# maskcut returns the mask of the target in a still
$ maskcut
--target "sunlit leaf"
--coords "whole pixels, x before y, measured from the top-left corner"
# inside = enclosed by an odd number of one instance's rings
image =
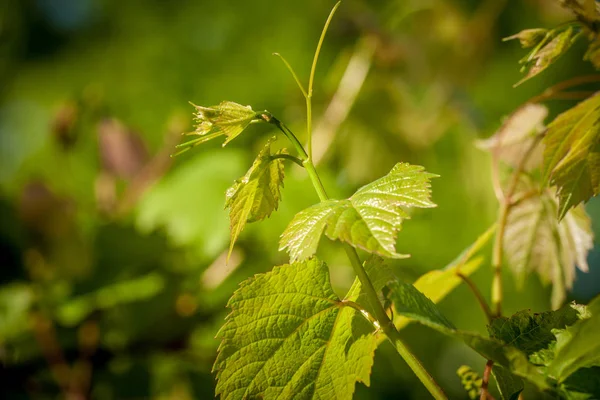
[[[553,122],[548,125],[547,133],[544,139],[545,148],[544,155],[544,173],[545,181],[552,185],[556,185],[560,206],[558,215],[561,219],[569,209],[600,193],[600,93],[598,93],[556,117]]]
[[[536,272],[545,284],[552,283],[552,308],[558,308],[564,301],[566,291],[571,288],[574,280],[576,267],[585,272],[588,270],[587,255],[593,244],[593,235],[591,229],[591,222],[582,206],[573,209],[559,222],[555,217],[558,206],[557,201],[545,191],[524,199],[510,209],[504,234],[504,249],[508,264],[514,274],[519,286],[529,274]],[[526,185],[523,190],[532,192],[533,188]]]
[[[577,36],[571,26],[569,26],[558,34],[553,31],[546,36],[547,38],[552,37],[552,40],[543,40],[539,45],[535,47],[525,60],[521,61],[525,64],[523,69],[527,71],[527,75],[514,86],[519,85],[542,72],[564,54],[570,47]]]
[[[252,110],[251,106],[243,106],[234,102],[228,101],[223,101],[217,106],[205,107],[192,104],[196,109],[195,118],[195,130],[185,135],[199,135],[200,137],[180,144],[176,147],[183,149],[178,154],[182,153],[193,147],[220,136],[227,136],[223,146],[224,146],[244,131],[253,120],[257,120],[258,113]]]
[[[351,399],[357,381],[369,385],[369,377],[376,345],[376,336],[358,322],[366,323],[364,319],[354,308],[345,306],[331,288],[327,265],[314,258],[309,261],[276,267],[271,272],[258,275],[242,283],[228,303],[228,307],[232,310],[219,334],[223,338],[214,367],[218,381],[215,393],[225,400],[259,398],[267,399],[320,398]]]
[[[507,117],[498,131],[488,139],[478,143],[479,147],[494,153],[498,159],[515,168],[519,165],[538,135],[544,131],[544,126],[543,121],[547,117],[548,111],[546,107],[542,105],[527,103]],[[542,158],[542,151],[541,146],[537,146],[533,153],[529,154],[527,160],[524,165],[524,170],[528,171],[541,166]]]
[[[273,211],[277,210],[281,195],[280,188],[283,184],[284,174],[283,160],[271,158],[270,145],[275,138],[271,138],[258,155],[252,166],[243,177],[235,182],[226,192],[226,208],[229,208],[231,240],[229,251],[230,255],[236,241],[247,222],[260,221],[270,216]],[[278,154],[286,151],[282,150]]]
[[[292,261],[305,259],[315,254],[323,231],[332,240],[340,240],[371,253],[393,258],[403,258],[408,256],[396,253],[396,237],[403,220],[410,217],[404,209],[414,207],[435,207],[430,198],[430,179],[437,176],[424,171],[423,167],[402,163],[398,163],[389,174],[361,188],[350,199],[324,201],[298,213],[290,223],[281,237],[280,250],[287,249]]]

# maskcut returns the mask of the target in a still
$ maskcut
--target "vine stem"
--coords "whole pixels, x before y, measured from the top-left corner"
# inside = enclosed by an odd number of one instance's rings
[[[388,339],[431,394],[437,400],[444,400],[448,398],[416,357],[403,342],[394,324],[387,314],[367,273],[354,247],[344,243],[344,249],[368,299],[373,309],[374,317]],[[290,129],[284,124],[266,111],[262,113],[261,117],[264,121],[274,124],[290,140],[297,151],[300,159],[308,174],[312,184],[321,202],[329,200],[327,193],[312,160],[312,100],[314,76],[321,48],[327,31],[333,17],[342,1],[338,1],[332,9],[325,23],[313,58],[307,90],[305,91],[293,69],[285,59],[279,55],[288,69],[289,69],[305,97],[307,114],[307,151]]]
[[[544,134],[541,134],[536,136],[523,155],[512,175],[506,194],[502,198],[497,225],[497,230],[493,248],[492,259],[492,265],[494,269],[494,275],[492,283],[492,305],[494,310],[495,316],[500,317],[502,313],[503,288],[502,281],[503,243],[508,217],[511,208],[515,203],[512,198],[517,188],[520,175],[523,170],[528,159],[533,151],[540,142]]]
[[[327,30],[336,11],[342,2],[338,1],[332,9],[325,23],[314,55],[309,78],[308,89],[305,96],[307,113],[307,145],[308,159],[312,165],[312,98],[314,77],[321,48],[325,38]]]
[[[403,342],[396,328],[383,307],[375,289],[363,266],[361,261],[355,249],[348,244],[343,243],[343,246],[356,275],[360,281],[367,298],[373,309],[373,313],[376,320],[388,339],[433,397],[437,400],[443,400],[448,398],[443,391],[416,357]],[[325,201],[329,200],[321,180],[312,162],[308,157],[306,152],[302,149],[299,153],[312,184],[320,200]],[[302,146],[295,135],[282,123],[268,112],[263,113],[263,119],[273,124],[284,133],[287,138],[292,142],[295,147]]]

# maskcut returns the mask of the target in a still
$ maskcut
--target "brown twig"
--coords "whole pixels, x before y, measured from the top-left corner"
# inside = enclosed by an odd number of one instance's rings
[[[492,360],[488,360],[485,367],[482,380],[482,385],[481,389],[480,400],[494,400],[493,396],[489,393],[488,388],[489,384],[489,380],[491,373],[493,365],[493,361]]]
[[[600,74],[593,74],[591,75],[587,75],[575,77],[556,84],[548,88],[541,93],[528,100],[527,103],[538,103],[550,99],[574,99],[567,96],[580,96],[586,93],[582,91],[578,92],[562,92],[566,89],[588,83],[600,83]],[[565,97],[556,97],[560,94]],[[573,93],[573,95],[569,95],[568,93]],[[582,97],[574,97],[578,99]],[[594,92],[590,92],[592,95]]]
[[[491,310],[485,299],[477,287],[470,278],[459,272],[455,274],[464,281],[475,296],[481,308],[485,314],[488,322],[491,321],[494,315]]]

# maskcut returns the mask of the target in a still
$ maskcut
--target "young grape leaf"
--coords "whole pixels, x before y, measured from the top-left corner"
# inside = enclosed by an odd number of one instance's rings
[[[529,362],[526,355],[515,347],[507,345],[499,340],[485,337],[479,334],[457,330],[452,324],[440,311],[434,303],[410,284],[395,282],[390,286],[391,291],[390,296],[393,302],[395,312],[412,319],[441,333],[460,340],[487,359],[493,360],[496,364],[504,367],[515,375],[526,379],[542,390],[546,390],[550,388],[539,368]]]
[[[551,31],[545,37],[528,55],[525,59],[521,61],[524,65],[522,70],[528,70],[526,76],[518,82],[515,86],[519,85],[542,72],[559,58],[567,51],[578,36],[574,31],[572,26],[569,26],[561,32]]]
[[[576,322],[579,314],[578,310],[570,306],[566,306],[556,311],[532,314],[529,310],[521,311],[510,317],[501,317],[493,319],[488,328],[491,337],[502,341],[520,350],[528,356],[545,348],[555,341],[552,329],[562,329]],[[523,389],[523,381],[504,368],[497,366],[492,370],[503,399],[515,399]],[[536,365],[533,358],[529,360]]]
[[[223,101],[217,106],[205,107],[196,105],[191,103],[196,109],[195,120],[195,130],[184,135],[199,135],[200,137],[175,146],[182,149],[176,155],[183,153],[193,147],[220,136],[226,135],[226,139],[222,146],[224,146],[244,131],[252,121],[259,120],[259,113],[253,111],[250,106],[243,106],[234,102],[228,101]]]
[[[529,310],[520,311],[510,317],[500,317],[493,319],[488,326],[488,330],[491,336],[519,349],[528,355],[547,347],[552,342],[557,340],[551,330],[558,329],[563,329],[579,320],[579,310],[568,305],[558,310],[539,313],[533,313]]]
[[[600,331],[600,296],[594,299],[585,307],[585,311],[581,314],[581,319],[572,325],[562,329],[558,329],[554,331],[556,338],[556,344],[553,349],[554,353],[553,361],[548,366],[548,372],[552,376],[559,382],[563,382],[576,371],[582,368],[596,367],[600,366],[600,341],[598,340]]]
[[[214,367],[218,381],[215,393],[225,400],[257,398],[269,399],[316,398],[351,399],[356,381],[369,385],[374,352],[377,345],[377,336],[356,321],[366,321],[354,308],[344,306],[344,302],[336,296],[330,285],[328,267],[322,262],[314,258],[304,262],[276,267],[269,273],[256,275],[241,284],[228,303],[228,307],[232,310],[219,334],[223,338]],[[345,299],[355,301],[361,290],[356,287],[352,297]]]
[[[568,210],[600,192],[600,92],[599,92],[556,117],[553,122],[549,124],[544,141],[545,146],[544,157],[544,180],[551,185],[556,185],[560,205],[558,215],[561,220]]]
[[[492,136],[486,140],[478,141],[478,147],[489,151],[495,154],[498,159],[515,168],[520,164],[525,154],[536,139],[545,129],[543,122],[548,114],[548,109],[542,105],[528,103],[518,109],[506,118],[499,130]],[[524,171],[529,171],[540,166],[542,161],[542,150],[541,146],[537,146],[532,154],[529,155],[524,166]]]
[[[371,253],[392,258],[404,258],[409,256],[396,253],[395,247],[397,233],[400,229],[403,220],[410,217],[404,208],[417,207],[435,207],[430,198],[430,179],[437,176],[426,172],[423,167],[399,162],[387,175],[361,188],[349,199],[324,201],[298,213],[290,223],[282,235],[280,243],[280,250],[288,249],[291,261],[306,259],[314,255],[323,232],[332,240],[340,240]]]
[[[227,190],[225,207],[229,209],[231,239],[228,257],[233,249],[235,242],[247,223],[262,220],[270,216],[273,211],[277,210],[280,197],[280,188],[283,184],[284,174],[284,165],[282,159],[271,159],[270,144],[276,138],[272,137],[258,155],[251,167],[241,179],[236,180],[232,187]],[[285,153],[284,149],[276,154]]]
[[[504,233],[504,249],[508,264],[514,274],[518,284],[521,285],[527,275],[533,272],[537,272],[544,283],[552,283],[552,307],[557,308],[563,303],[567,290],[571,288],[575,277],[575,270],[576,266],[585,273],[588,269],[587,255],[593,244],[593,235],[591,229],[591,222],[583,207],[579,206],[573,209],[559,222],[555,217],[558,206],[557,201],[546,192],[525,198],[511,208],[507,217],[506,227]],[[524,194],[533,190],[527,183],[523,188]]]

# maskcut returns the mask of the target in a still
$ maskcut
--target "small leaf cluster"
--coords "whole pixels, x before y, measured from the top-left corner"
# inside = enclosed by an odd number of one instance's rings
[[[574,42],[582,36],[587,36],[589,40],[588,48],[583,58],[593,64],[595,68],[600,68],[600,39],[599,35],[600,29],[600,9],[594,0],[560,0],[562,6],[572,12],[575,17],[574,21],[562,25],[553,29],[536,28],[523,30],[518,33],[508,37],[503,40],[518,40],[523,48],[531,48],[528,54],[518,62],[522,65],[521,72],[526,72],[525,77],[518,82],[516,86],[534,77],[543,71],[565,54]]]

